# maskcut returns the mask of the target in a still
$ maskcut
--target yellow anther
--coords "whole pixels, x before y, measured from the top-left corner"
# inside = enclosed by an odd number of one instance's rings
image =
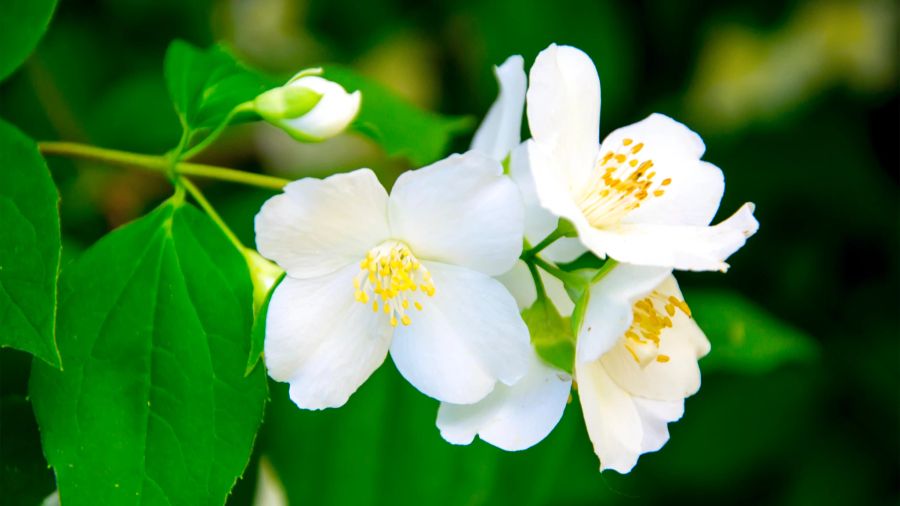
[[[591,225],[597,228],[604,228],[617,225],[630,212],[640,207],[640,202],[652,197],[661,197],[665,193],[660,187],[670,185],[673,179],[669,178],[657,184],[654,180],[658,173],[650,170],[655,163],[650,159],[641,160],[635,156],[643,150],[646,144],[629,139],[623,139],[621,151],[607,151],[598,163],[597,169],[578,197],[579,206]]]
[[[678,310],[690,317],[690,311],[686,303],[674,296],[667,296],[655,291],[646,297],[634,303],[632,308],[633,318],[630,328],[623,334],[624,346],[635,361],[643,368],[653,361],[665,363],[670,361],[670,356],[659,353],[663,333],[674,325],[673,320]]]
[[[372,310],[376,313],[383,312],[387,315],[392,326],[411,325],[411,319],[406,312],[412,304],[418,311],[423,308],[416,294],[419,290],[431,297],[436,291],[429,272],[415,257],[406,245],[397,241],[387,241],[370,250],[360,264],[360,273],[353,279],[354,297],[358,302],[367,303],[372,299]]]

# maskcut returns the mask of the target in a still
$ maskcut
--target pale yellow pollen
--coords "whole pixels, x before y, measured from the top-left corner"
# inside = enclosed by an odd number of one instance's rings
[[[654,360],[659,363],[665,363],[670,361],[670,356],[659,353],[664,330],[671,328],[677,311],[681,311],[684,315],[690,318],[690,310],[685,302],[674,296],[667,296],[655,291],[646,297],[636,302],[632,308],[633,317],[632,326],[623,334],[624,346],[631,356],[641,367],[645,367]]]
[[[602,228],[616,225],[628,214],[641,206],[646,199],[663,197],[666,192],[661,188],[672,183],[672,178],[666,178],[661,182],[656,182],[657,172],[653,170],[654,162],[649,159],[639,159],[636,155],[642,151],[645,146],[644,142],[636,142],[630,138],[621,140],[622,148],[605,152],[598,163],[593,175],[578,197],[578,205],[593,227]]]
[[[389,322],[394,328],[401,323],[406,326],[411,324],[411,319],[407,312],[411,305],[420,311],[424,308],[418,299],[434,296],[435,288],[430,272],[415,257],[406,245],[397,241],[387,241],[370,250],[360,264],[360,272],[353,279],[354,297],[358,302],[367,303],[374,297],[371,308],[374,313],[382,312],[389,317]]]

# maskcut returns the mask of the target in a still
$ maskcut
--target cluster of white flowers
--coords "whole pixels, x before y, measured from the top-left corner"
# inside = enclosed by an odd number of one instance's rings
[[[401,175],[389,195],[370,169],[292,183],[265,204],[256,218],[257,249],[287,272],[271,298],[266,322],[265,361],[272,378],[290,383],[290,398],[302,409],[340,407],[390,354],[400,373],[421,392],[441,402],[436,423],[445,440],[468,445],[476,436],[504,450],[524,450],[545,438],[561,418],[575,381],[587,428],[602,468],[628,473],[642,453],[658,450],[668,439],[667,423],[681,418],[685,398],[700,388],[698,360],[709,351],[709,343],[693,319],[671,271],[676,270],[726,270],[726,261],[758,228],[750,203],[716,226],[710,226],[724,191],[723,175],[717,167],[701,160],[705,147],[699,136],[681,124],[659,113],[613,132],[599,145],[600,83],[592,60],[577,48],[552,45],[539,54],[527,79],[520,56],[513,56],[497,69],[501,93],[477,132],[470,151]],[[520,312],[540,299],[567,317],[577,312],[572,364],[552,365],[535,350]],[[589,277],[579,301],[572,300],[554,262],[568,262],[588,252],[607,262]],[[519,135],[527,97],[528,124],[532,138],[522,143]]]

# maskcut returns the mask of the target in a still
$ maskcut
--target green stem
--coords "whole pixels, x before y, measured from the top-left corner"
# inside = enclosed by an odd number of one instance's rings
[[[101,148],[82,144],[66,142],[39,142],[39,148],[42,154],[64,156],[100,162],[114,166],[135,168],[167,174],[170,168],[171,161],[165,157],[138,154]],[[227,168],[201,164],[182,162],[176,165],[176,172],[182,175],[200,177],[232,182],[269,189],[280,190],[291,181],[287,179],[235,170]]]
[[[533,257],[560,238],[564,236],[563,231],[558,227],[554,231],[533,247],[523,252],[521,256],[523,260]]]
[[[594,275],[591,280],[591,285],[595,284],[608,274],[618,263],[617,261],[611,258],[607,257],[607,259],[601,267],[597,271]]]
[[[531,262],[525,262],[530,272],[534,282],[537,296],[537,300],[541,300],[546,298],[546,293],[544,285],[540,275],[535,264]]]
[[[225,234],[235,247],[243,254],[245,248],[234,232],[228,226],[201,192],[190,180],[185,177],[181,177],[180,182],[187,191],[197,202],[200,206],[218,226]]]
[[[224,129],[229,125],[231,121],[237,114],[254,110],[254,105],[252,101],[248,101],[239,105],[232,109],[224,120],[208,135],[199,143],[183,153],[180,160],[188,160],[200,153],[212,144],[219,136]]]
[[[526,260],[526,263],[530,265],[533,264],[540,267],[555,277],[566,283],[575,286],[585,286],[585,282],[583,279],[564,271],[558,267],[535,255]]]

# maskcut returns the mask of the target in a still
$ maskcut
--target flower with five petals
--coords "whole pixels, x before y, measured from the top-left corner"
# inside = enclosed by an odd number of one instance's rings
[[[287,185],[284,192],[266,201],[255,221],[258,251],[284,269],[286,276],[273,293],[267,314],[264,357],[271,378],[290,383],[290,397],[300,408],[317,409],[341,406],[384,360],[388,351],[401,374],[420,391],[439,400],[465,404],[483,399],[498,383],[513,384],[524,375],[530,350],[528,332],[508,291],[491,276],[510,270],[521,252],[523,223],[521,198],[514,184],[503,176],[500,163],[476,152],[449,157],[430,166],[400,175],[389,196],[370,170],[364,169],[319,180],[307,178]]]
[[[576,48],[552,45],[539,54],[531,70],[527,95],[527,115],[533,139],[528,142],[528,155],[538,199],[543,207],[573,223],[583,244],[601,258],[608,256],[624,263],[668,267],[683,270],[727,270],[725,259],[742,246],[758,227],[751,204],[745,204],[732,216],[715,226],[708,226],[717,211],[725,187],[721,169],[701,159],[705,149],[702,139],[682,124],[661,114],[653,114],[640,122],[615,130],[598,146],[600,102],[600,84],[595,67],[588,56]]]

